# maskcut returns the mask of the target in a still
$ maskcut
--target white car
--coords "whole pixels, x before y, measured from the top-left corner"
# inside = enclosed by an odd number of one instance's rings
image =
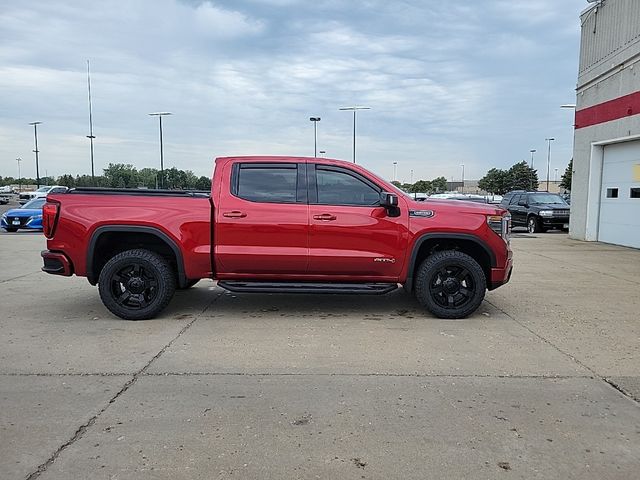
[[[2,186],[4,187],[0,187],[0,194],[9,194],[13,193],[13,187],[11,186]]]
[[[63,193],[67,191],[69,187],[61,186],[45,186],[33,191],[21,192],[19,197],[21,205],[33,199],[38,198],[46,197],[50,193]]]

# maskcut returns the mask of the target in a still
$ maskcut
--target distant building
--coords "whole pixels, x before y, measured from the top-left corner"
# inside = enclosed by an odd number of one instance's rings
[[[572,186],[570,234],[573,238],[590,241],[598,241],[640,248],[640,0],[601,0],[593,3],[581,15],[582,32],[577,90]]]

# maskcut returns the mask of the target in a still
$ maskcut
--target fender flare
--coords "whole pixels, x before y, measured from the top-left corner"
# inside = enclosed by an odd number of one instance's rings
[[[187,280],[184,268],[184,262],[182,252],[176,242],[164,232],[155,227],[124,225],[104,225],[95,229],[90,239],[87,251],[86,268],[86,275],[89,281],[92,285],[96,285],[98,280],[97,276],[93,271],[94,257],[94,253],[97,242],[101,235],[105,233],[143,233],[153,235],[170,247],[174,254],[176,259],[177,269],[178,285],[182,288],[186,285]]]
[[[409,291],[413,290],[414,280],[414,273],[416,265],[418,252],[425,241],[435,239],[447,239],[471,241],[483,249],[490,259],[490,267],[496,267],[496,258],[494,253],[483,240],[472,234],[437,232],[434,233],[426,233],[422,235],[414,242],[410,258],[408,264],[407,276],[405,284],[405,288]]]

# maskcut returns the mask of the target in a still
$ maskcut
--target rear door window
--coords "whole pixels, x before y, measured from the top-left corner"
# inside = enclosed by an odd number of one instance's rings
[[[232,181],[232,193],[237,197],[254,202],[275,203],[296,203],[298,188],[298,164],[257,164],[247,163],[234,166]]]

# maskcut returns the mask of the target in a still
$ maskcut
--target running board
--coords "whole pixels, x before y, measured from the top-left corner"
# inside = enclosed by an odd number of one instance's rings
[[[308,294],[312,293],[329,294],[357,294],[380,295],[385,294],[397,289],[398,284],[378,283],[305,283],[283,282],[259,282],[237,281],[218,281],[218,286],[230,291],[238,293],[297,293]]]

